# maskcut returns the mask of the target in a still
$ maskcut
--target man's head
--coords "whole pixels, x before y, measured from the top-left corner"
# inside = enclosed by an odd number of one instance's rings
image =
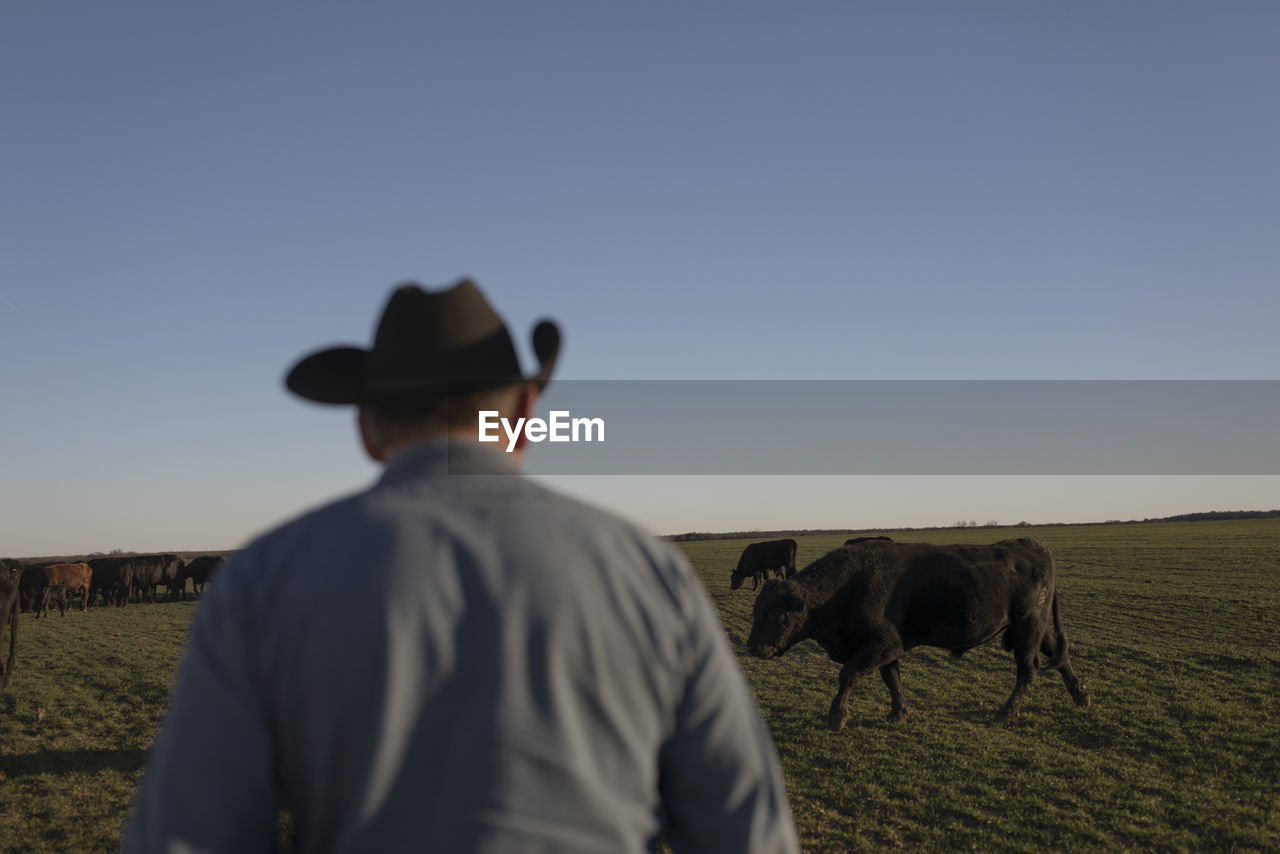
[[[475,284],[465,278],[449,288],[432,292],[412,283],[394,289],[380,319],[371,348],[333,347],[312,353],[295,364],[285,379],[290,392],[319,403],[359,405],[361,436],[370,455],[381,461],[398,447],[423,438],[445,435],[478,437],[478,411],[495,408],[505,417],[529,417],[538,394],[549,380],[558,355],[560,336],[556,323],[543,319],[532,331],[532,344],[540,369],[531,376],[523,375],[508,328]]]
[[[401,447],[423,439],[448,436],[477,440],[479,411],[496,409],[501,417],[512,420],[531,417],[538,393],[537,386],[533,382],[515,383],[504,382],[463,388],[410,403],[367,403],[358,407],[358,423],[364,448],[372,459],[382,462]],[[521,434],[512,452],[516,459],[521,458],[528,440]]]

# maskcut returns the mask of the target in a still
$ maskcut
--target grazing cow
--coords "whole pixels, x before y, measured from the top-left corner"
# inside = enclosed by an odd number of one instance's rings
[[[90,599],[95,605],[100,594],[105,605],[115,605],[122,608],[128,603],[132,586],[133,565],[128,559],[119,557],[104,557],[88,560],[92,572]]]
[[[753,543],[747,546],[740,557],[737,567],[731,575],[731,589],[735,590],[740,588],[746,579],[752,579],[752,588],[756,589],[762,580],[768,578],[769,571],[775,571],[778,577],[789,577],[795,574],[796,542],[793,538]]]
[[[1058,669],[1076,705],[1087,708],[1091,699],[1072,669],[1055,586],[1055,568],[1049,549],[1034,539],[1017,539],[989,545],[938,546],[922,543],[865,542],[831,551],[788,580],[766,582],[754,603],[753,625],[747,645],[752,654],[767,659],[781,654],[796,643],[812,637],[842,669],[828,718],[828,727],[837,732],[847,723],[849,694],[857,679],[878,669],[892,699],[891,721],[901,721],[907,715],[899,677],[899,659],[905,651],[920,645],[941,647],[958,656],[1004,632],[1004,649],[1013,650],[1017,672],[1014,690],[996,718],[1013,723],[1035,671]]]
[[[185,582],[187,578],[191,579],[193,591],[197,594],[203,593],[204,587],[225,561],[225,557],[219,556],[206,555],[193,558],[183,569],[179,577],[179,590],[185,599]]]
[[[849,539],[845,541],[844,546],[850,546],[865,542],[881,541],[892,542],[892,539],[886,536],[863,536]]]
[[[21,563],[16,569],[11,567],[9,560],[0,565],[0,648],[2,648],[4,632],[7,627],[9,634],[9,649],[7,661],[0,660],[0,691],[4,690],[10,680],[16,657],[17,635],[19,619],[18,585],[21,572]]]
[[[87,563],[54,563],[39,568],[44,579],[37,605],[36,617],[46,611],[51,601],[57,601],[64,617],[69,594],[79,591],[82,596],[82,611],[87,610],[92,576],[92,571]]]

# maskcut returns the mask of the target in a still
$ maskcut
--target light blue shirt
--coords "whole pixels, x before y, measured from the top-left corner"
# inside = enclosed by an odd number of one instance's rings
[[[125,852],[268,851],[273,846],[278,808],[292,809],[302,852],[642,852],[664,833],[677,852],[795,852],[799,849],[773,745],[703,587],[678,551],[624,521],[519,476],[504,454],[476,445],[433,440],[394,455],[380,480],[367,491],[316,510],[260,538],[228,561],[199,607],[167,718],[152,749],[123,846]]]

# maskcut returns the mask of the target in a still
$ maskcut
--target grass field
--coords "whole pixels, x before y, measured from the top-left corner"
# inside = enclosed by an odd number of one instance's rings
[[[1047,542],[1057,558],[1063,611],[1074,663],[1094,698],[1090,710],[1076,709],[1055,673],[1036,680],[1015,727],[992,721],[1013,685],[1013,659],[994,642],[957,660],[939,650],[915,649],[902,659],[902,680],[911,717],[903,724],[887,724],[888,693],[877,677],[854,690],[849,727],[835,735],[823,726],[839,669],[810,641],[771,661],[741,658],[778,748],[804,847],[811,852],[898,850],[1042,850],[1280,851],[1280,520],[1239,521],[1002,529],[953,529],[890,534],[901,541],[984,542],[1028,534]],[[165,703],[194,604],[162,603],[36,619],[22,614],[17,670],[0,706],[0,851],[112,851]],[[751,590],[729,591],[729,574],[747,540],[681,543],[715,600],[732,643],[740,651],[750,626]],[[801,566],[844,541],[843,536],[801,538]]]

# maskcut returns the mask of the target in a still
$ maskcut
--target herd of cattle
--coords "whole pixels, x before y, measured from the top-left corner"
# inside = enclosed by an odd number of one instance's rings
[[[907,711],[900,682],[899,657],[916,646],[941,647],[957,657],[1003,633],[1003,647],[1013,653],[1016,669],[1015,689],[996,716],[1003,722],[1014,722],[1035,673],[1057,669],[1076,705],[1088,708],[1091,697],[1071,666],[1059,602],[1054,561],[1047,547],[1035,539],[1004,540],[991,545],[939,545],[895,542],[886,537],[858,537],[796,571],[796,540],[784,539],[750,544],[743,552],[729,582],[735,591],[749,578],[757,593],[747,650],[762,659],[772,659],[803,640],[812,639],[841,667],[837,691],[828,715],[828,726],[836,732],[846,726],[851,689],[860,678],[878,670],[891,695],[890,721],[903,721]],[[8,658],[0,661],[0,691],[7,685],[15,661],[18,611],[34,610],[37,618],[56,603],[63,614],[72,596],[78,594],[82,611],[92,604],[123,606],[132,600],[155,602],[158,587],[166,587],[168,599],[185,598],[188,579],[199,593],[222,562],[222,557],[198,557],[187,563],[171,554],[97,558],[86,562],[26,565],[10,560],[0,561],[0,640],[7,625],[10,635]]]
[[[1017,717],[1027,689],[1037,671],[1058,670],[1073,701],[1082,708],[1090,706],[1090,695],[1072,668],[1059,602],[1053,558],[1045,545],[1031,538],[1001,541],[991,545],[935,545],[924,543],[897,543],[885,537],[853,538],[796,573],[796,541],[787,539],[752,544],[745,549],[731,577],[731,589],[737,589],[750,577],[754,587],[765,581],[755,601],[747,651],[763,659],[775,658],[800,641],[812,639],[841,667],[837,690],[828,715],[828,727],[838,732],[848,721],[848,700],[855,682],[877,670],[889,690],[892,706],[888,719],[901,722],[907,713],[900,680],[899,658],[915,646],[941,647],[957,657],[1003,633],[1003,648],[1013,652],[1017,672],[1013,692],[997,714],[997,719],[1011,724]]]
[[[7,686],[16,655],[18,620],[19,612],[34,612],[36,619],[57,605],[62,616],[78,595],[81,611],[99,603],[122,607],[131,602],[155,602],[158,588],[164,586],[169,600],[185,599],[188,579],[196,593],[200,593],[224,561],[222,556],[199,556],[187,562],[172,553],[122,557],[103,557],[80,562],[29,564],[10,559],[0,559],[0,641],[6,628],[10,634],[7,660],[0,660],[0,690]]]

